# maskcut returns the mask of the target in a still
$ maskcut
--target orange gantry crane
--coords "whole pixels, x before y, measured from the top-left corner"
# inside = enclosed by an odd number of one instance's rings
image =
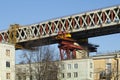
[[[71,34],[67,32],[63,31],[59,31],[61,32],[58,32],[58,34],[56,38],[57,42],[58,40],[59,45],[58,46],[60,53],[61,60],[67,59],[71,59],[76,58],[76,50],[82,50],[84,49],[80,46],[74,45],[75,42],[76,41],[71,38]]]

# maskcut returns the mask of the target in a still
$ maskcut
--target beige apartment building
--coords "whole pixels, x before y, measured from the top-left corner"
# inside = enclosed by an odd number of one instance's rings
[[[109,53],[110,54],[97,55],[92,57],[94,62],[94,80],[120,80],[120,50],[119,52],[111,53],[113,54]]]
[[[15,80],[15,50],[14,45],[2,43],[0,43],[0,80]]]

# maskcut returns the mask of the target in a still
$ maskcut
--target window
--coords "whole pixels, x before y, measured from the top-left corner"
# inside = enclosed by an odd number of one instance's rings
[[[6,67],[10,67],[10,62],[7,61],[6,63]]]
[[[76,72],[74,72],[74,76],[75,78],[78,77],[78,73]]]
[[[66,68],[65,67],[64,64],[61,64],[61,68],[62,70]]]
[[[92,78],[92,72],[90,72],[90,78]]]
[[[63,72],[61,75],[62,78],[65,78],[65,76]]]
[[[18,76],[18,80],[21,80],[21,76]]]
[[[26,80],[26,76],[23,76],[23,80]]]
[[[90,67],[91,69],[93,64],[91,63],[90,63]]]
[[[100,79],[105,79],[106,73],[105,71],[101,71],[99,77],[100,75]]]
[[[106,63],[106,73],[109,74],[111,73],[111,69],[112,67],[111,63]]]
[[[33,78],[32,74],[30,77],[30,80],[34,79]]]
[[[71,78],[71,73],[67,73],[67,78]]]
[[[112,72],[111,74],[112,70],[111,72],[112,68],[112,64],[108,62],[107,64],[106,62],[106,70],[101,71],[99,77],[100,75],[100,79],[111,80]]]
[[[74,64],[74,68],[77,69],[78,68],[78,64],[76,64],[78,63]]]
[[[6,73],[6,79],[10,79],[10,73]]]
[[[10,57],[10,50],[7,49],[6,52],[6,56]]]
[[[68,69],[71,69],[71,64],[68,64]]]

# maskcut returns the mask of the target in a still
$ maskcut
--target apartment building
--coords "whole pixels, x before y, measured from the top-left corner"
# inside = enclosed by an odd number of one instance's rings
[[[98,55],[92,57],[94,64],[94,80],[120,80],[120,51],[118,52],[111,53]]]
[[[58,79],[61,80],[93,80],[93,71],[94,67],[93,60],[91,59],[74,59],[72,60],[67,60],[61,61],[60,69],[59,74],[59,75]]]
[[[65,60],[53,62],[53,64],[54,62],[56,66],[57,65],[59,69],[54,68],[56,67],[50,66],[52,65],[51,63],[48,67],[48,73],[46,69],[47,74],[49,74],[49,76],[46,76],[50,78],[46,80],[120,80],[120,51],[119,52],[104,54],[97,55],[87,58],[80,57],[83,55],[79,53],[81,53],[84,51],[80,52],[80,50],[77,54],[77,57],[78,59]],[[39,63],[33,63],[35,64],[31,64],[32,71],[30,75],[30,73],[29,68],[30,70],[29,64],[17,64],[16,67],[16,80],[37,80],[35,73],[36,72],[38,68],[36,68],[36,65]],[[41,63],[39,68],[44,67],[44,63]],[[41,73],[40,77],[45,75]],[[43,69],[45,68],[41,68]],[[31,76],[32,74],[32,78]],[[43,80],[45,80],[44,78]],[[56,71],[57,70],[59,71]],[[55,75],[56,74],[58,75]]]
[[[47,74],[48,74],[50,75],[46,77],[50,77],[46,80],[93,80],[93,71],[94,67],[93,60],[91,59],[76,59],[72,60],[65,60],[53,62],[56,64],[49,64],[48,69],[46,69]],[[30,78],[29,68],[29,64],[17,64],[16,67],[16,80],[30,80],[31,77]],[[36,65],[40,63],[33,63],[32,65],[31,63],[32,72],[33,70],[32,74],[32,78],[31,80],[37,80],[35,73],[36,72],[38,68],[36,68]],[[43,63],[39,65],[41,65],[40,69],[41,68],[42,68],[41,72],[45,69],[41,66],[45,64]],[[42,76],[42,72],[40,76],[41,78]],[[55,65],[57,66],[59,67],[55,67]],[[41,80],[45,80],[47,79],[43,79]],[[42,66],[44,67],[46,66]]]
[[[58,69],[57,64],[56,62],[39,62],[37,63],[23,64],[16,64],[16,79],[14,80],[57,80]]]
[[[0,43],[0,80],[15,80],[15,50],[14,45],[2,43]]]

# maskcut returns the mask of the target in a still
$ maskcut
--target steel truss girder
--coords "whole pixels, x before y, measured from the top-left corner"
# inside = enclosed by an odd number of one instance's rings
[[[92,11],[79,14],[69,16],[56,19],[51,20],[44,22],[40,23],[27,26],[23,26],[18,29],[17,30],[17,34],[16,39],[17,39],[16,43],[17,43],[33,40],[41,39],[51,37],[57,35],[58,31],[67,31],[71,33],[79,32],[81,31],[94,29],[98,29],[102,27],[103,27],[113,26],[114,28],[114,25],[120,25],[120,6],[116,6],[114,7],[113,7],[102,9]],[[0,43],[1,41],[5,42],[8,42],[9,40],[9,32],[7,31],[3,31],[1,32],[0,33]]]

